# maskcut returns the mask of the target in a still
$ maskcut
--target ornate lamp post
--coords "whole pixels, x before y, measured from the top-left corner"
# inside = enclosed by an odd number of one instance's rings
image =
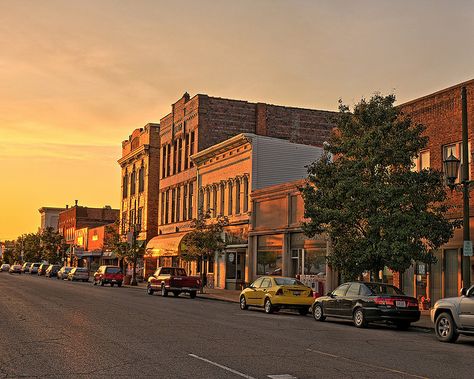
[[[469,194],[471,183],[469,179],[469,165],[468,136],[467,113],[467,100],[466,87],[462,87],[461,97],[462,103],[462,160],[464,164],[462,166],[461,179],[460,183],[455,183],[458,176],[459,168],[461,161],[457,158],[451,155],[443,161],[444,167],[444,171],[446,175],[447,183],[450,188],[462,191],[463,195],[463,251],[461,256],[462,268],[462,277],[463,287],[470,287],[471,283],[471,267],[470,258],[472,255],[472,243],[470,239],[470,223]]]

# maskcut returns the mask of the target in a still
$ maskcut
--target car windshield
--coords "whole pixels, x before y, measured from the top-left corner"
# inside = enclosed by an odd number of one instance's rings
[[[301,282],[296,279],[292,278],[274,278],[275,281],[277,285],[303,285]]]
[[[404,293],[396,287],[391,285],[372,283],[365,283],[366,286],[370,289],[373,294],[378,295],[404,295]]]
[[[70,267],[65,267],[64,270],[66,272],[70,272],[72,268]]]
[[[85,268],[76,268],[76,272],[86,272],[89,271]]]
[[[32,267],[36,267],[35,268],[40,266],[42,264],[38,263],[34,263],[33,265],[32,263]]]
[[[117,274],[121,273],[121,269],[118,267],[109,267],[106,269],[106,273],[109,274]]]

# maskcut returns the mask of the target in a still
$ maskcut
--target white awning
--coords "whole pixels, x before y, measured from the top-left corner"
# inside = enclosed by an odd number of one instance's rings
[[[178,256],[181,252],[180,246],[183,238],[188,232],[181,232],[179,233],[175,233],[163,235],[156,236],[149,241],[146,247],[146,256],[150,257],[169,256]]]

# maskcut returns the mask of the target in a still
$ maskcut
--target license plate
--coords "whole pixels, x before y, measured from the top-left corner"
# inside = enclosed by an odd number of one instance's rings
[[[406,306],[406,302],[404,301],[396,301],[396,306],[398,307],[405,308]]]
[[[293,295],[296,296],[300,296],[301,292],[302,291],[293,291]]]
[[[115,278],[114,280],[113,278],[112,282],[116,282]]]

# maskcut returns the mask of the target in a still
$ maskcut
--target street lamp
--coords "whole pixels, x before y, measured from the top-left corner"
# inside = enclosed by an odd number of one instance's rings
[[[461,176],[461,182],[456,185],[455,181],[457,178],[461,161],[452,154],[447,158],[443,162],[448,186],[453,190],[460,190],[463,194],[463,249],[461,254],[462,270],[462,279],[463,287],[469,288],[471,284],[471,265],[470,258],[473,254],[472,243],[470,239],[470,226],[469,193],[472,181],[469,180],[469,158],[467,112],[467,94],[466,87],[462,87],[461,93],[462,113],[462,160],[463,162]]]

